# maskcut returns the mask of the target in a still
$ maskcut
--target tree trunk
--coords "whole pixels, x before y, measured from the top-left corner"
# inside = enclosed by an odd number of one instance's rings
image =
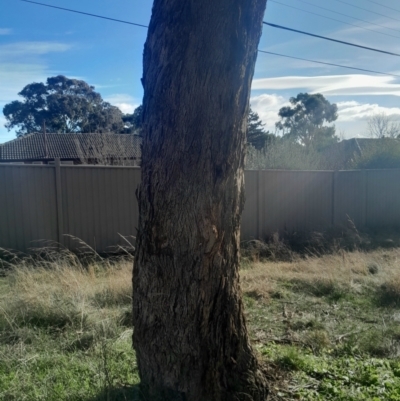
[[[267,398],[267,386],[249,342],[244,316],[239,283],[240,219],[244,201],[244,162],[249,94],[256,58],[266,0],[155,0],[144,53],[142,181],[138,193],[140,215],[133,280],[134,347],[136,351],[144,400],[226,401],[235,400],[261,401]]]

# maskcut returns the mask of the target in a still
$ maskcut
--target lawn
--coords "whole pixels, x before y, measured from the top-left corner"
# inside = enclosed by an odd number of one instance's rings
[[[370,252],[340,251],[324,256],[293,257],[287,262],[274,262],[248,257],[242,260],[241,280],[249,330],[253,345],[270,379],[271,400],[400,400],[400,249],[378,249]],[[92,401],[139,400],[138,373],[134,354],[131,348],[131,260],[109,261],[100,258],[84,266],[73,254],[64,253],[61,258],[54,254],[38,260],[14,260],[14,266],[0,281],[0,400],[10,401],[37,400],[55,401],[68,400]]]

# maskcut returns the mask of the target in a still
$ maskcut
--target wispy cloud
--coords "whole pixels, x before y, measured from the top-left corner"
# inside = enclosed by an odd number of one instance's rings
[[[25,86],[33,82],[44,82],[46,78],[52,75],[52,72],[46,66],[42,64],[0,63],[0,80],[1,84],[0,99],[0,104],[9,102],[18,98],[17,93],[21,91]]]
[[[64,52],[71,49],[73,45],[67,43],[42,41],[38,42],[30,42],[21,42],[9,43],[0,45],[0,81],[1,85],[0,96],[0,142],[7,140],[16,135],[14,132],[8,132],[4,127],[5,120],[2,116],[2,110],[5,104],[18,99],[18,93],[27,85],[34,82],[43,82],[49,77],[60,73],[60,71],[55,72],[50,69],[46,61],[46,55],[57,52]]]
[[[3,35],[10,35],[12,32],[12,30],[8,28],[0,28],[0,36]]]
[[[375,76],[363,74],[351,74],[347,75],[306,76],[288,76],[282,77],[257,79],[253,81],[252,90],[281,90],[300,89],[315,93],[321,93],[333,96],[375,95],[389,95],[400,96],[400,84],[396,83],[397,79],[393,77],[385,76]]]
[[[64,52],[72,48],[71,44],[55,42],[19,42],[15,43],[10,43],[0,46],[0,60],[6,60],[18,58],[21,56],[25,57],[34,55],[37,56],[46,54],[54,52]]]

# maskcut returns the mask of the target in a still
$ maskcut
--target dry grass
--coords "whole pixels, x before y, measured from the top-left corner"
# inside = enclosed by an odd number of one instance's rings
[[[373,287],[380,288],[380,292],[386,292],[388,298],[400,303],[400,280],[399,276],[400,264],[400,248],[388,250],[378,250],[368,253],[359,251],[351,252],[340,252],[320,257],[313,257],[309,256],[289,262],[253,262],[250,268],[246,269],[241,272],[242,287],[245,293],[250,293],[264,298],[275,295],[278,282],[290,282],[297,286],[307,286],[311,291],[328,291],[336,289],[358,291]]]
[[[112,396],[112,391],[120,389],[120,383],[132,385],[138,382],[136,363],[131,348],[131,324],[132,260],[109,261],[96,255],[92,262],[81,263],[73,254],[66,253],[61,255],[50,254],[45,257],[28,260],[15,260],[12,267],[0,281],[0,399],[19,400],[19,395],[26,391],[33,400],[39,392],[45,400],[77,399],[83,400],[111,400],[124,399]],[[400,314],[396,307],[400,305],[400,248],[375,250],[371,252],[356,251],[352,252],[340,251],[328,255],[297,257],[293,254],[290,261],[247,261],[241,271],[241,285],[243,290],[250,336],[254,346],[263,356],[271,371],[271,400],[280,400],[279,392],[283,391],[294,396],[285,399],[307,399],[290,387],[315,385],[315,374],[321,374],[320,384],[324,379],[326,366],[335,365],[337,377],[347,376],[347,361],[354,356],[363,363],[369,363],[366,357],[396,359],[400,354],[400,330],[398,324]],[[61,393],[55,382],[65,379],[66,384]],[[17,372],[25,378],[17,382],[12,376]],[[47,385],[43,386],[43,377],[47,377]],[[105,397],[92,398],[102,392]],[[347,394],[341,400],[348,399]]]
[[[21,326],[32,326],[62,330],[67,327],[74,327],[80,332],[88,331],[110,318],[114,318],[113,314],[122,312],[117,310],[118,307],[127,307],[131,305],[132,289],[131,279],[132,273],[132,261],[123,260],[114,265],[102,266],[101,263],[91,264],[85,267],[76,261],[71,264],[71,258],[42,262],[36,262],[34,266],[16,265],[7,275],[3,282],[4,289],[0,296],[0,323],[5,333],[11,333],[11,338]]]

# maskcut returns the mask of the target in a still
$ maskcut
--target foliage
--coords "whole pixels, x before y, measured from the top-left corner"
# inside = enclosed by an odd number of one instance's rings
[[[295,97],[290,98],[290,102],[293,106],[286,106],[281,108],[278,114],[281,119],[276,125],[277,129],[283,133],[283,137],[296,142],[308,148],[313,147],[317,149],[321,149],[339,140],[336,135],[334,126],[325,126],[324,123],[330,123],[336,120],[338,116],[336,104],[332,104],[321,94],[316,94],[300,93]]]
[[[259,115],[250,108],[249,111],[247,123],[247,139],[248,143],[254,147],[259,150],[266,146],[266,144],[272,141],[275,137],[274,135],[264,130],[262,121],[260,120]],[[122,118],[125,124],[125,128],[124,133],[129,133],[140,132],[142,125],[142,120],[143,106],[141,105],[136,108],[132,114],[125,114]]]
[[[275,169],[298,170],[325,170],[324,159],[313,147],[307,148],[295,142],[279,138],[277,138],[264,148],[259,150],[249,145],[246,158],[246,169]]]
[[[118,108],[104,101],[99,93],[94,91],[94,87],[81,80],[71,79],[60,75],[46,79],[46,84],[40,83],[33,83],[25,86],[19,95],[23,97],[23,101],[16,100],[4,106],[3,112],[7,121],[6,128],[11,129],[17,127],[17,136],[41,131],[45,123],[47,132],[58,133],[120,132],[123,128],[122,113]]]
[[[400,136],[400,124],[391,121],[389,117],[384,113],[377,113],[371,117],[368,121],[368,132],[371,137],[380,139],[385,137],[390,138],[396,138]]]
[[[142,126],[142,120],[143,106],[141,105],[136,108],[132,114],[125,114],[121,117],[124,123],[124,129],[123,133],[129,133],[127,134],[135,133],[139,133],[140,135],[140,131]]]
[[[356,155],[351,163],[350,167],[356,169],[383,169],[400,168],[400,140],[389,138],[381,138],[365,144],[361,150],[361,154]]]
[[[263,127],[264,125],[260,119],[258,114],[250,108],[247,121],[247,141],[250,145],[259,150],[263,148],[268,144],[272,142],[275,136],[268,131],[266,132]]]

